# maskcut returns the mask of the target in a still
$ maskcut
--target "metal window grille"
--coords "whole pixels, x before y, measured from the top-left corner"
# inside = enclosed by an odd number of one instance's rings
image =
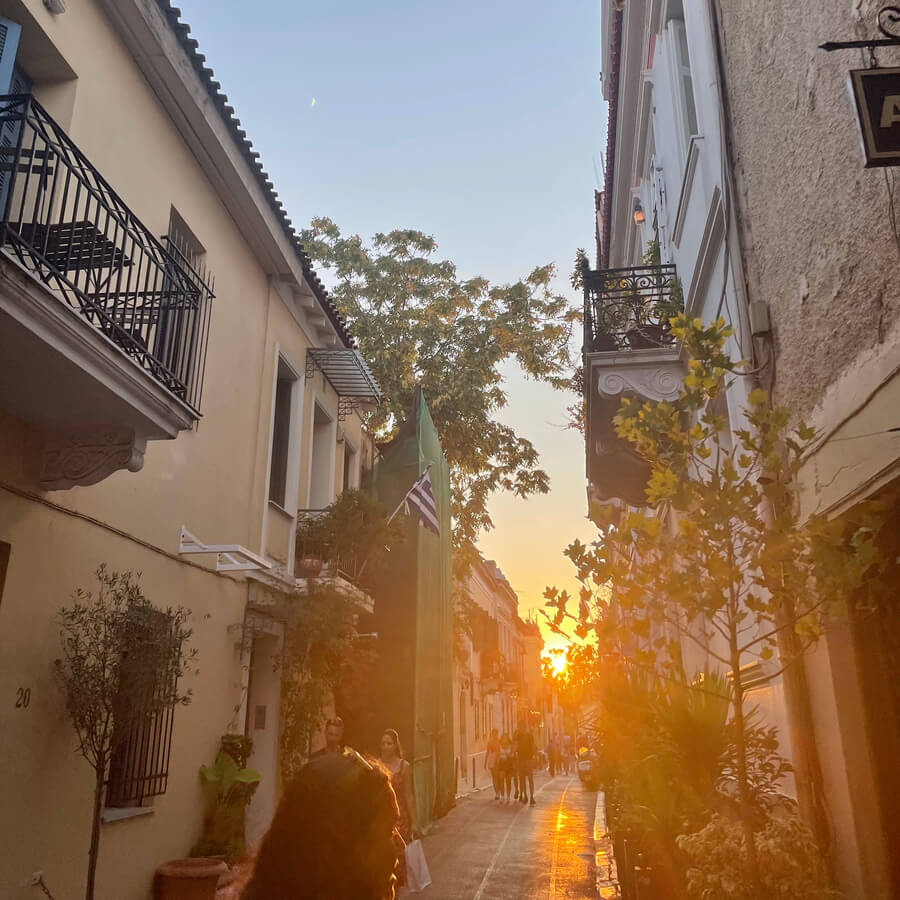
[[[174,713],[173,699],[177,685],[177,659],[171,642],[159,641],[156,637],[168,627],[170,619],[164,612],[153,610],[133,619],[126,627],[132,631],[125,645],[142,644],[142,651],[136,659],[122,658],[111,756],[106,786],[105,807],[129,807],[141,805],[145,799],[166,793]]]

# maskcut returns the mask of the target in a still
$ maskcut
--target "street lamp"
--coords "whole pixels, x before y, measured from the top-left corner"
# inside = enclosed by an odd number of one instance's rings
[[[645,220],[645,218],[640,199],[636,198],[634,199],[633,214],[635,224],[639,226],[643,224]]]

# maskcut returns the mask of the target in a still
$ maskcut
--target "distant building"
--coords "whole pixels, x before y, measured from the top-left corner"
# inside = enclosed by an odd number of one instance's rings
[[[457,614],[466,623],[464,628],[457,628],[454,661],[454,746],[459,768],[459,779],[472,783],[474,765],[475,785],[480,784],[490,776],[484,771],[484,755],[491,730],[512,735],[522,717],[526,717],[535,734],[539,747],[547,746],[551,729],[562,729],[561,712],[542,678],[541,657],[544,643],[537,623],[522,620],[518,613],[518,597],[496,563],[482,558],[474,565],[464,581],[454,586]]]

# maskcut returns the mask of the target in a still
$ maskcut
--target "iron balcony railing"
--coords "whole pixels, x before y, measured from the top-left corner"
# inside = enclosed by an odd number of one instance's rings
[[[74,311],[111,340],[152,377],[199,415],[213,290],[212,280],[205,271],[189,264],[177,248],[159,239],[138,219],[62,129],[31,95],[0,96],[0,248],[56,293]]]
[[[629,268],[591,270],[586,267],[582,269],[584,292],[584,350],[588,352],[646,349],[670,346],[675,342],[671,333],[669,319],[683,310],[682,293],[674,265],[652,265]]]

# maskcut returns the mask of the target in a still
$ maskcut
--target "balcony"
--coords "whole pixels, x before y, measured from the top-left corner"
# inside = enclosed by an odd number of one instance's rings
[[[147,440],[174,438],[199,417],[212,296],[211,280],[141,222],[62,129],[30,94],[0,97],[0,387],[0,409],[34,426],[44,438],[38,481],[47,490],[95,483],[118,469],[139,470]]]
[[[299,587],[309,589],[316,585],[333,589],[354,599],[363,610],[371,613],[375,607],[372,595],[374,584],[374,569],[370,567],[368,554],[359,546],[347,546],[347,542],[335,538],[328,527],[317,527],[320,523],[324,525],[329,509],[300,509],[297,514],[297,538],[295,556],[295,573]]]
[[[595,271],[582,269],[584,292],[584,336],[583,343],[589,514],[598,523],[608,518],[609,508],[625,505],[644,506],[649,467],[634,451],[631,446],[616,435],[613,420],[625,395],[656,401],[675,400],[680,389],[683,373],[681,350],[670,330],[669,319],[683,310],[681,288],[674,265],[656,265]]]

